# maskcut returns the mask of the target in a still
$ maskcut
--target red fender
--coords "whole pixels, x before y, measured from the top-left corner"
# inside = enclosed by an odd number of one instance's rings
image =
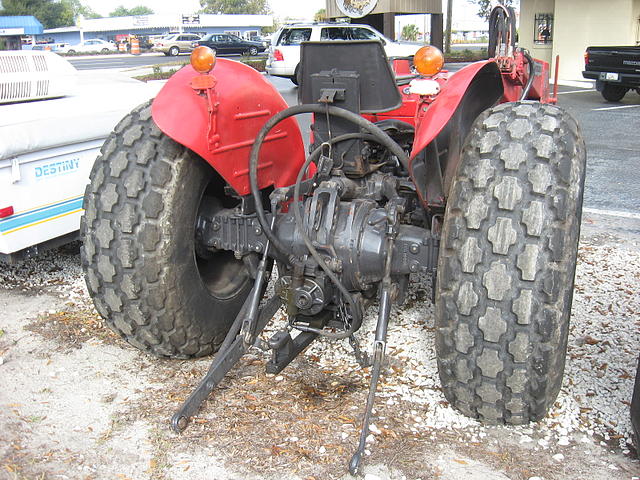
[[[239,62],[218,58],[216,64],[209,76],[214,78],[215,84],[210,90],[210,97],[193,89],[190,84],[195,77],[202,77],[189,64],[173,75],[154,100],[152,107],[152,116],[161,131],[174,140],[194,151],[210,164],[239,195],[250,194],[249,177],[249,153],[259,130],[271,116],[289,107],[281,95],[265,77],[252,68]],[[270,186],[281,187],[293,184],[297,174],[305,160],[304,146],[297,121],[293,118],[288,118],[279,123],[267,136],[261,150],[258,167],[258,182],[260,189]],[[214,108],[211,118],[208,111],[210,105]]]
[[[426,207],[440,208],[444,207],[451,183],[459,163],[463,145],[473,123],[480,113],[497,103],[501,99],[504,90],[500,71],[494,60],[488,60],[471,64],[457,72],[447,80],[441,91],[433,101],[427,99],[418,104],[416,115],[416,130],[410,159],[409,172],[416,186],[418,195]]]
[[[478,75],[485,72],[490,73],[495,76],[496,84],[502,84],[500,72],[494,60],[488,60],[473,63],[460,70],[450,77],[442,91],[424,112],[417,111],[417,124],[414,142],[410,158],[412,159],[436,138],[455,114],[471,84]],[[497,99],[487,94],[487,108],[495,103]]]

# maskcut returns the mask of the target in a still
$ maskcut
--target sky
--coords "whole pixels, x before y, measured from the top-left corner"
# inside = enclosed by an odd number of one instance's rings
[[[196,12],[200,7],[199,0],[179,0],[178,2],[165,0],[81,0],[84,4],[88,5],[95,11],[102,15],[106,16],[118,6],[123,5],[128,8],[143,4],[154,10],[155,13],[172,14],[188,14]],[[267,0],[276,17],[283,18],[287,17],[312,19],[314,13],[325,7],[325,0]],[[464,0],[454,0],[454,9],[453,20],[455,29],[469,24],[474,25],[480,21],[476,14],[478,8]],[[397,16],[399,24],[416,23],[420,26],[423,21],[415,16]],[[446,2],[443,0],[443,11],[446,10]]]
[[[106,16],[112,11],[120,5],[130,8],[139,5],[144,5],[149,7],[156,13],[168,14],[172,13],[185,14],[190,14],[195,12],[201,8],[199,0],[179,0],[179,2],[163,0],[81,0],[81,2],[89,6],[95,11],[102,15]],[[320,9],[325,7],[325,0],[267,0],[276,16],[283,18],[287,16],[296,17],[307,17],[312,18],[314,13]]]

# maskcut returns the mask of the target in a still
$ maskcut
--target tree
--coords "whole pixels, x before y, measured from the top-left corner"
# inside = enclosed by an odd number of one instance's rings
[[[78,0],[62,0],[62,2],[68,4],[73,12],[74,18],[77,21],[80,16],[87,18],[101,18],[101,15],[96,12],[90,7],[83,4]]]
[[[326,21],[327,18],[326,9],[323,8],[323,9],[318,10],[314,15],[314,21],[317,22],[321,22]]]
[[[420,32],[418,28],[415,24],[408,24],[410,25],[405,25],[402,29],[402,33],[401,35],[403,40],[412,41],[417,41]]]
[[[69,3],[51,0],[2,0],[2,8],[0,11],[0,15],[6,16],[23,15],[33,15],[43,24],[44,28],[54,28],[66,26],[70,26],[74,24],[74,13]]]
[[[451,45],[452,23],[452,13],[453,9],[452,6],[453,0],[447,0],[447,13],[445,33],[444,45],[445,49],[445,53],[451,53]]]
[[[201,13],[218,14],[267,14],[271,13],[269,6],[266,0],[199,0],[202,7]]]
[[[488,20],[491,12],[496,3],[495,1],[491,0],[466,0],[470,3],[478,5],[478,11],[477,15],[480,17]],[[499,2],[506,6],[511,6],[519,2],[519,0],[502,0]]]
[[[111,17],[133,16],[142,15],[147,15],[152,14],[155,12],[148,7],[139,5],[134,7],[130,9],[127,8],[122,5],[120,5],[113,11],[108,15]]]

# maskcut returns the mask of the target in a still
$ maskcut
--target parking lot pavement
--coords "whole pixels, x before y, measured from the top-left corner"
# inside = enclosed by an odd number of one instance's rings
[[[560,87],[558,104],[569,111],[578,121],[581,127],[586,141],[588,155],[584,205],[587,211],[595,211],[604,213],[625,214],[632,218],[640,214],[640,127],[640,96],[634,91],[629,91],[622,101],[618,103],[606,102],[596,89],[578,89],[574,87]]]

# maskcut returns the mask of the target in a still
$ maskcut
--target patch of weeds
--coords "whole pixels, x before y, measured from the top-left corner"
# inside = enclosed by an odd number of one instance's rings
[[[135,79],[145,82],[157,80],[165,80],[169,78],[178,71],[174,68],[164,71],[160,65],[154,65],[152,68],[152,73],[144,75],[132,77]]]
[[[107,327],[102,318],[92,309],[70,309],[63,311],[41,315],[25,327],[26,330],[39,334],[46,339],[58,343],[60,351],[67,351],[77,348],[81,348],[83,344],[92,340],[99,340],[103,343],[112,344],[117,343],[119,337]]]
[[[26,417],[26,421],[30,423],[38,423],[46,419],[46,416],[42,416],[33,415]]]
[[[266,58],[262,57],[254,57],[243,55],[240,60],[240,62],[250,66],[256,70],[260,72],[264,72],[266,68]]]

